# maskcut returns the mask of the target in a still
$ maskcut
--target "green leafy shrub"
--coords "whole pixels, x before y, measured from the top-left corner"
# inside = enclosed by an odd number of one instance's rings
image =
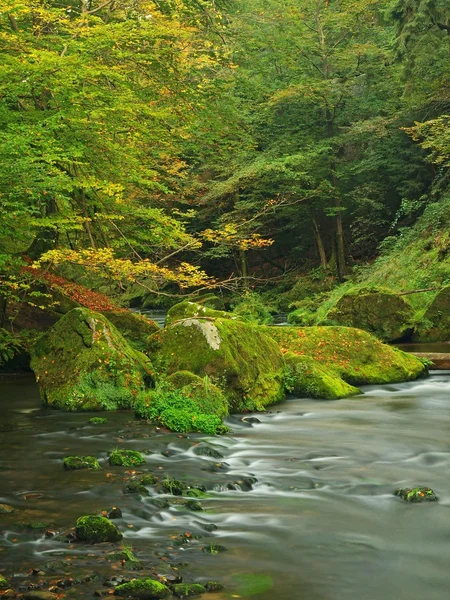
[[[11,360],[18,354],[24,351],[24,347],[22,341],[15,336],[14,336],[9,332],[6,329],[0,328],[0,367],[6,363]]]
[[[254,292],[246,292],[244,296],[234,305],[233,310],[234,314],[238,315],[248,322],[269,325],[273,323],[273,317],[271,312],[275,310],[271,307],[266,305],[260,295]]]

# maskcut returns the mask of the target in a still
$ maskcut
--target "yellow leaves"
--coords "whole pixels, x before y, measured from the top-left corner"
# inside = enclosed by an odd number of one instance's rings
[[[225,225],[222,229],[218,230],[207,229],[202,233],[202,237],[207,241],[219,245],[223,245],[237,248],[244,251],[252,249],[260,249],[271,246],[274,240],[264,238],[256,233],[246,235],[239,232],[238,225],[229,223]]]

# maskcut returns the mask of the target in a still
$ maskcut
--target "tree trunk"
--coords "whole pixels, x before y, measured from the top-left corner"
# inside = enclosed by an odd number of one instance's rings
[[[326,254],[323,242],[319,228],[317,223],[314,217],[312,220],[314,233],[319,254],[321,263],[321,265],[325,270],[327,267],[327,261]]]

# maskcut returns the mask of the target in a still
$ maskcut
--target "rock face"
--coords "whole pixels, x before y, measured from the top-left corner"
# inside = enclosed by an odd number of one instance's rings
[[[93,544],[105,542],[117,542],[121,540],[123,536],[117,528],[109,519],[99,516],[89,515],[78,518],[76,525],[76,535],[78,540]]]
[[[301,387],[315,397],[343,397],[355,394],[357,386],[371,384],[383,384],[413,380],[427,373],[426,368],[418,358],[382,343],[373,336],[362,330],[350,328],[329,326],[297,328],[291,327],[277,327],[265,328],[279,344],[282,351],[286,356],[286,363],[294,366],[294,373],[290,375],[295,382],[295,387],[300,393]],[[291,353],[304,361],[295,363]]]
[[[426,310],[416,327],[416,331],[413,337],[413,341],[426,342],[450,341],[450,286],[446,286],[442,290],[438,292],[433,300]]]
[[[166,367],[169,374],[179,371],[189,371],[201,377],[208,376],[211,382],[222,389],[228,402],[230,411],[257,410],[283,399],[284,360],[277,344],[261,328],[235,320],[226,313],[210,309],[191,303],[185,302],[170,309],[167,328],[157,334],[157,360]]]
[[[375,335],[384,341],[393,341],[406,338],[412,334],[414,317],[414,310],[406,299],[392,291],[380,288],[357,288],[346,293],[338,300],[336,304],[327,314],[322,324],[338,325],[359,328]]]
[[[95,410],[113,410],[132,407],[136,394],[146,389],[152,380],[152,368],[148,359],[141,353],[133,349],[111,323],[102,315],[84,308],[77,308],[64,315],[53,327],[41,336],[31,351],[31,366],[35,373],[44,403],[52,407],[70,411]]]

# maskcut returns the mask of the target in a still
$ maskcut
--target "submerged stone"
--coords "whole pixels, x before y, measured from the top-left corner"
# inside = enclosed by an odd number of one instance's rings
[[[106,418],[98,417],[92,417],[89,421],[90,424],[103,424],[107,422],[107,420]]]
[[[205,593],[207,591],[205,587],[199,584],[189,584],[179,583],[181,584],[176,584],[172,586],[172,593],[177,597],[181,598],[185,597],[189,597]]]
[[[23,600],[57,600],[58,596],[56,593],[42,591],[34,590],[30,590],[32,591],[28,591],[23,594]]]
[[[403,499],[404,501],[412,503],[431,502],[436,502],[438,499],[433,490],[427,487],[419,487],[421,486],[413,488],[400,488],[395,491],[395,495]]]
[[[212,581],[210,581],[205,584],[205,589],[209,592],[213,592],[220,591],[224,589],[224,585],[218,582]]]
[[[119,596],[124,596],[138,599],[139,600],[153,600],[164,599],[170,595],[170,591],[167,586],[155,580],[149,578],[147,579],[136,579],[118,586],[114,589],[114,595]]]
[[[336,325],[359,328],[375,335],[384,341],[392,341],[399,340],[411,335],[413,330],[414,312],[412,307],[406,298],[393,291],[383,288],[370,287],[352,289],[340,297],[333,308],[327,314],[322,324]]]
[[[227,550],[225,546],[217,544],[210,544],[210,545],[202,547],[202,551],[205,553],[214,555],[217,554],[221,553]]]
[[[0,589],[3,589],[8,587],[9,585],[7,580],[4,576],[0,575]]]
[[[64,315],[52,328],[42,335],[31,350],[31,366],[36,375],[44,403],[52,407],[70,411],[93,410],[114,410],[132,407],[135,395],[147,388],[152,379],[152,366],[145,355],[133,349],[115,327],[102,315],[84,308],[77,308]]]
[[[65,470],[73,470],[96,469],[101,469],[100,465],[95,457],[89,456],[77,457],[79,456],[70,456],[63,459],[63,466]]]
[[[11,514],[15,512],[15,508],[9,505],[5,504],[0,504],[0,514]]]
[[[145,459],[140,452],[132,450],[117,449],[112,451],[109,458],[109,464],[113,466],[119,466],[132,467],[141,465],[145,463]]]
[[[76,536],[78,540],[93,544],[104,542],[117,542],[121,540],[123,536],[114,524],[108,519],[104,517],[92,515],[80,517],[77,521],[76,526]]]
[[[112,507],[107,510],[106,510],[104,514],[106,514],[107,518],[111,520],[111,519],[115,519],[122,518],[122,512],[120,508],[116,507]]]

